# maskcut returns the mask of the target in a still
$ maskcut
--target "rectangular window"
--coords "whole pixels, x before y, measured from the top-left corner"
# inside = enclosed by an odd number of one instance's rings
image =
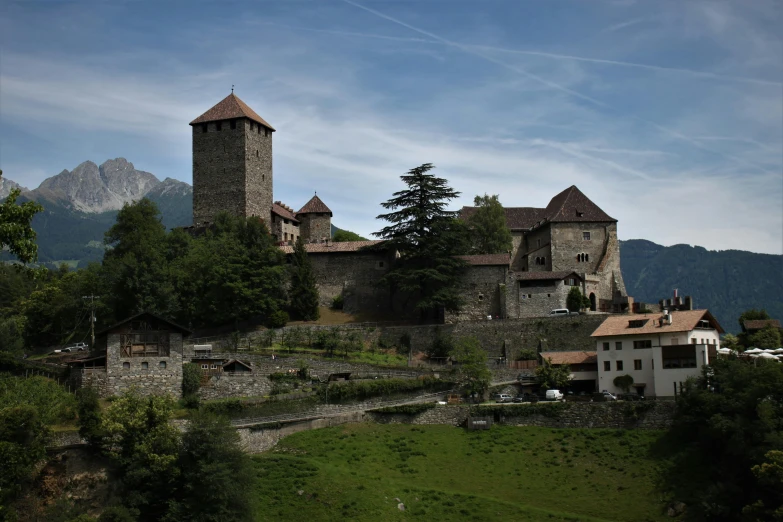
[[[691,344],[696,345],[697,343],[697,339],[695,338],[691,338]]]
[[[583,240],[590,240],[591,238],[591,233],[589,232],[583,232]]]
[[[217,131],[221,131],[222,129],[222,122],[216,122],[216,129]]]
[[[616,342],[615,345],[616,350],[622,350],[622,342]]]
[[[634,349],[638,349],[651,348],[652,346],[652,341],[650,340],[642,340],[638,341],[634,341],[633,343],[634,345]]]
[[[236,129],[236,120],[231,120],[230,123],[230,128],[232,129]]]
[[[201,127],[202,129],[202,133],[207,133],[208,131],[208,124],[204,123]]]
[[[610,371],[611,369],[611,365],[610,361],[604,361],[604,371]]]
[[[673,345],[679,345],[679,338],[671,338],[670,344]]]
[[[642,370],[642,360],[634,360],[634,370]]]
[[[609,351],[610,349],[610,343],[608,342],[604,342],[603,345],[603,351]]]
[[[619,371],[623,371],[623,361],[616,361],[616,370]]]

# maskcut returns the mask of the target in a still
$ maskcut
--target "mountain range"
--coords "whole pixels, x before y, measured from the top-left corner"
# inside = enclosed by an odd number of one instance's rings
[[[35,216],[32,224],[38,235],[39,262],[55,264],[66,262],[75,267],[102,259],[104,249],[103,234],[114,222],[118,211],[124,204],[146,197],[155,202],[161,211],[163,224],[168,228],[192,225],[192,186],[169,177],[161,181],[153,174],[135,169],[133,164],[122,158],[116,158],[98,165],[88,160],[70,171],[65,170],[41,183],[38,188],[31,190],[22,187],[21,200],[36,200],[44,206],[44,211]],[[699,246],[679,245],[665,247],[643,239],[621,241],[621,266],[628,293],[640,302],[653,303],[671,296],[674,289],[678,289],[680,295],[692,295],[697,307],[710,309],[727,331],[736,332],[740,329],[736,319],[748,308],[764,308],[774,318],[783,319],[783,256],[733,250],[709,251]],[[11,180],[0,177],[0,198],[5,198],[11,189],[20,186]],[[0,259],[10,259],[5,252]]]

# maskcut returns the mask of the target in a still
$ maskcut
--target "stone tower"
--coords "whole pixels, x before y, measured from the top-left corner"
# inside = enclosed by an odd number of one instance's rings
[[[331,222],[332,212],[316,194],[296,213],[296,217],[299,221],[300,235],[304,241],[313,240],[331,239]]]
[[[276,130],[233,93],[191,122],[193,141],[193,225],[200,226],[213,222],[216,215],[222,211],[242,217],[258,216],[268,223],[270,218],[273,202],[272,134]]]

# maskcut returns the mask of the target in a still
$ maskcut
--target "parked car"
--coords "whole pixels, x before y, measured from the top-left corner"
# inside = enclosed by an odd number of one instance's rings
[[[644,396],[632,393],[625,393],[627,394],[622,394],[617,396],[618,401],[619,400],[628,401],[639,401],[644,400]]]
[[[516,403],[533,402],[538,402],[538,398],[536,395],[528,393],[524,393],[512,399],[514,400],[512,401]]]
[[[561,308],[563,309],[554,309],[550,311],[549,316],[572,316],[579,315],[579,313],[577,312],[572,312],[566,308]]]
[[[613,394],[605,390],[601,392],[593,394],[593,402],[613,401],[617,401],[617,397]]]
[[[498,394],[497,397],[496,402],[499,403],[503,403],[512,402],[513,399],[511,395],[507,394]]]
[[[559,401],[564,399],[564,395],[560,390],[552,389],[551,390],[547,390],[545,396],[547,401]]]
[[[72,351],[85,351],[88,349],[88,345],[86,343],[82,342],[78,342],[72,344],[68,346],[65,350]]]

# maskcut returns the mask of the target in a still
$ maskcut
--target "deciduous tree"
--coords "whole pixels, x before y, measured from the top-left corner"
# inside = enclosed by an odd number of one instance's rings
[[[481,346],[477,338],[470,336],[461,338],[456,342],[451,354],[455,361],[459,363],[459,368],[460,382],[468,393],[483,396],[485,392],[489,389],[492,375],[487,366],[487,357],[486,352]]]
[[[332,237],[332,242],[339,242],[362,241],[367,241],[367,239],[353,232],[340,229],[336,231]]]
[[[21,189],[13,188],[4,202],[0,203],[0,250],[7,247],[12,254],[16,256],[18,260],[24,263],[30,263],[37,260],[38,247],[35,241],[36,234],[31,225],[34,215],[44,210],[42,206],[36,202],[32,201],[16,204],[17,200],[21,194]],[[2,179],[2,173],[0,169],[0,179]]]
[[[536,381],[542,388],[549,389],[563,389],[567,387],[570,382],[570,377],[571,373],[570,366],[566,364],[556,366],[551,363],[551,359],[544,359],[541,364],[536,368],[535,373]]]
[[[506,223],[504,209],[497,196],[484,194],[483,196],[475,196],[474,205],[478,209],[466,220],[471,233],[471,254],[494,254],[510,252],[512,248],[512,239],[510,231]]]

